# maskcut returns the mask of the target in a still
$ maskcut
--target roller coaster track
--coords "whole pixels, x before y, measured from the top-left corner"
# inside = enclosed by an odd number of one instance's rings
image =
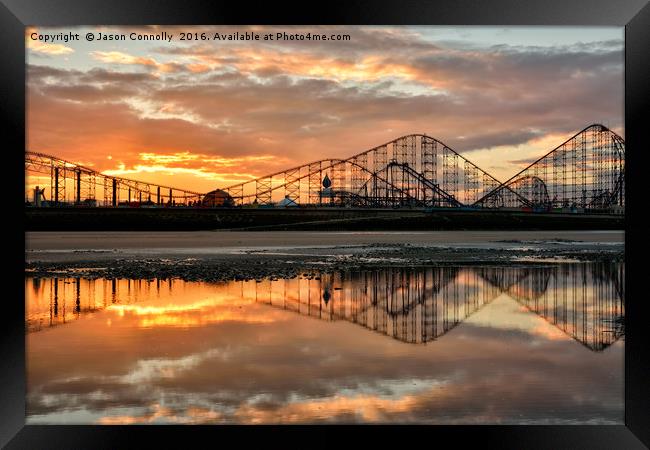
[[[601,352],[625,335],[624,265],[607,262],[593,262],[585,264],[568,264],[504,266],[434,266],[415,268],[391,267],[323,272],[312,278],[267,279],[249,283],[250,289],[242,289],[242,298],[327,321],[343,320],[404,342],[423,343],[438,339],[497,298],[504,294],[592,351]],[[49,302],[38,302],[40,320],[26,324],[30,330],[72,323],[65,314],[93,313],[120,298],[120,289],[138,289],[140,284],[131,286],[129,280],[47,278],[30,280],[36,285],[49,284]],[[76,304],[73,310],[59,307],[67,301]],[[157,285],[171,281],[156,279]],[[94,289],[97,282],[102,288]],[[243,285],[248,282],[232,282]]]
[[[117,206],[119,199],[126,197],[119,195],[122,190],[128,200],[149,201],[153,198],[157,199],[157,204],[164,204],[167,197],[169,203],[184,203],[200,201],[205,194],[194,191],[120,177],[103,174],[91,168],[43,153],[27,151],[25,155],[25,166],[26,172],[45,174],[50,176],[50,199],[55,204],[66,202],[66,180],[72,179],[75,203],[80,204],[83,200],[96,200],[97,187],[102,186],[105,205]]]
[[[495,189],[476,201],[473,205],[489,207],[518,206],[543,207],[579,207],[587,209],[605,208],[613,206],[624,206],[624,176],[625,144],[622,137],[600,124],[591,124],[543,156],[536,160]],[[511,196],[513,192],[519,194],[515,197]]]
[[[594,263],[587,265],[576,265],[489,267],[432,267],[413,269],[396,267],[373,270],[354,270],[332,273],[321,273],[318,279],[269,281],[255,285],[255,300],[260,303],[329,321],[347,321],[404,342],[423,343],[438,339],[503,294],[515,301],[591,351],[602,352],[624,335],[624,298],[614,284],[623,283],[622,271],[613,270],[610,263]],[[293,293],[288,296],[272,296],[272,291]],[[586,285],[591,285],[591,289],[582,289]]]
[[[323,204],[323,197],[326,203],[345,204],[344,197],[367,198],[367,204],[358,206],[402,206],[406,205],[435,206],[437,200],[444,199],[445,206],[462,206],[466,204],[458,198],[460,193],[465,202],[479,192],[488,192],[501,184],[497,179],[440,141],[424,134],[410,134],[393,140],[345,159],[322,159],[281,171],[252,180],[222,188],[240,204],[254,203],[261,204],[273,204],[275,193],[280,193],[275,198],[287,198],[298,204]],[[380,175],[392,167],[403,167],[405,178],[399,182],[390,182]],[[340,197],[330,195],[329,191],[324,194],[321,184],[326,175],[332,182],[332,188]],[[378,182],[373,187],[373,194],[363,191],[371,181]],[[398,198],[389,196],[388,191],[396,193]]]
[[[503,183],[439,140],[423,134],[406,135],[344,159],[331,158],[321,159],[223,188],[230,195],[234,206],[276,205],[286,198],[289,205],[312,206],[350,206],[371,208],[406,207],[540,208],[546,210],[553,208],[582,208],[586,210],[598,210],[624,207],[624,178],[625,144],[620,136],[600,124],[594,124],[585,128],[551,151],[535,161]],[[68,203],[71,196],[77,205],[103,196],[103,206],[117,206],[125,201],[154,206],[201,206],[205,193],[103,174],[90,168],[43,153],[25,152],[26,171],[49,175],[50,200],[54,205]],[[70,186],[74,194],[69,196]]]

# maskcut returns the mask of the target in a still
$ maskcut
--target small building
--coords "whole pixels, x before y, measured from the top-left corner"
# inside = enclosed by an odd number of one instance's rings
[[[232,197],[227,192],[217,189],[206,194],[203,198],[201,202],[202,206],[207,207],[229,207],[234,206],[234,201]]]

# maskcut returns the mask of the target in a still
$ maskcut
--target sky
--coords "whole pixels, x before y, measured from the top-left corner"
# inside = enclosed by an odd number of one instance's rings
[[[435,137],[502,181],[592,123],[601,123],[623,136],[624,78],[624,29],[620,27],[443,27],[436,26],[208,27],[150,26],[146,27],[117,27],[27,28],[25,34],[27,73],[27,150],[50,154],[109,174],[203,192],[228,186],[319,159],[348,157],[407,134],[422,133]],[[180,41],[180,32],[229,34],[234,32],[348,34],[350,40]],[[48,35],[79,33],[81,40],[49,43],[32,39],[32,33]],[[171,41],[129,40],[130,33],[145,36],[164,32],[173,36]],[[125,41],[88,41],[83,37],[90,32],[92,36],[126,34]]]

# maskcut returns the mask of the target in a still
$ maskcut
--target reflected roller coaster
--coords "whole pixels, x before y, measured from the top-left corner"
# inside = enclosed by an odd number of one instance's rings
[[[512,208],[542,210],[569,208],[573,210],[622,212],[625,204],[625,143],[621,137],[601,124],[593,124],[582,130],[503,183],[439,140],[423,134],[407,135],[345,159],[323,159],[220,189],[230,196],[233,207],[303,206],[342,206],[364,208]],[[205,206],[205,194],[197,192],[101,174],[91,169],[41,153],[27,152],[25,157],[26,171],[43,175],[49,174],[50,204],[56,206],[69,204],[116,207],[123,203],[137,202],[138,206]],[[69,203],[70,191],[75,199]],[[104,198],[99,203],[96,197]]]
[[[406,343],[425,343],[440,338],[501,295],[504,294],[592,351],[603,351],[624,335],[624,264],[591,263],[581,265],[560,265],[544,267],[432,267],[420,269],[404,268],[392,268],[375,270],[352,270],[321,274],[319,279],[307,280],[290,279],[268,280],[255,285],[255,301],[328,321],[344,320]]]
[[[437,340],[503,294],[592,351],[602,351],[624,336],[625,296],[624,288],[625,272],[624,265],[607,262],[596,262],[583,264],[560,264],[548,266],[473,266],[411,268],[395,267],[369,270],[355,269],[319,274],[308,278],[276,279],[231,282],[243,300],[264,304],[327,321],[347,321],[406,343],[424,343]],[[47,301],[39,304],[28,303],[31,317],[26,324],[28,331],[69,323],[77,317],[103,309],[121,300],[130,303],[133,298],[131,294],[158,292],[162,289],[171,291],[174,280],[84,279],[80,277],[65,279],[54,278],[27,278],[33,292],[40,292]],[[226,285],[217,283],[215,289],[225,289]]]

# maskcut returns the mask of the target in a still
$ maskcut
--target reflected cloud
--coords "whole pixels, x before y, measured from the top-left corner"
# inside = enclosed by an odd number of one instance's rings
[[[617,331],[616,324],[601,320],[622,315],[618,287],[622,267],[598,263],[532,266],[401,269],[323,273],[316,279],[267,280],[260,282],[194,283],[166,280],[59,280],[59,302],[80,291],[79,315],[85,318],[27,334],[28,423],[314,423],[318,422],[465,423],[622,423],[623,412],[622,344],[617,337],[601,338],[606,330]],[[49,294],[54,288],[52,279],[27,279],[28,313],[34,319],[51,308]],[[577,297],[584,282],[599,289],[586,289],[588,295]],[[413,345],[409,342],[424,343],[441,338],[431,345]],[[195,318],[179,326],[178,318]]]
[[[165,408],[158,404],[154,404],[151,408],[153,412],[140,416],[128,416],[130,415],[103,417],[96,422],[101,425],[123,425],[138,424],[155,423],[159,422],[163,423],[186,424],[211,423],[218,420],[220,416],[217,412],[205,409],[197,408],[188,408],[183,415],[178,415],[169,408]]]
[[[284,423],[321,421],[326,417],[338,418],[348,416],[364,422],[375,422],[385,419],[385,414],[405,413],[411,411],[416,402],[416,398],[412,396],[407,396],[397,399],[387,399],[374,396],[361,396],[353,397],[335,396],[334,398],[315,401],[295,402],[278,409],[268,410],[250,405],[244,405],[235,413],[235,418],[243,423],[258,424],[280,422]]]
[[[157,378],[173,378],[177,376],[180,371],[186,371],[194,368],[204,361],[210,359],[218,358],[224,361],[228,361],[230,353],[226,350],[216,349],[212,349],[200,354],[191,355],[175,359],[150,359],[138,361],[137,366],[129,373],[114,380],[109,378],[109,380],[129,384],[147,382]]]

